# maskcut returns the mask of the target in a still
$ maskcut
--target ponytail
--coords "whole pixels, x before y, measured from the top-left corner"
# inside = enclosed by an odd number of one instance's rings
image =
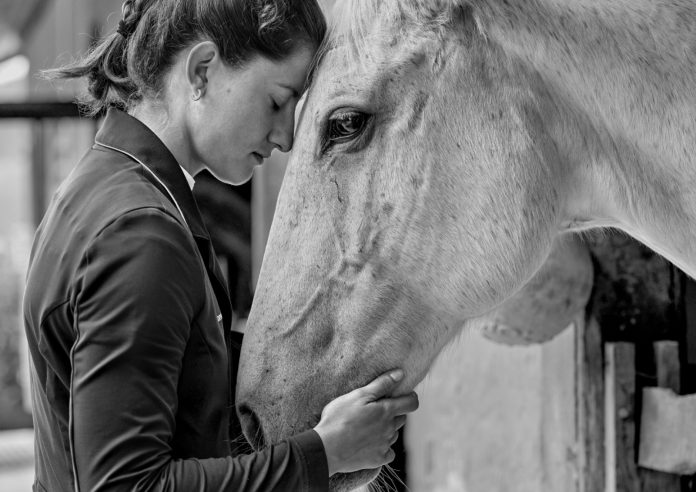
[[[152,3],[147,0],[139,2],[141,8],[135,9],[135,0],[126,0],[122,6],[123,17],[119,22],[117,30],[101,41],[82,59],[60,68],[42,71],[42,76],[48,79],[60,79],[87,78],[89,97],[83,102],[87,115],[94,116],[110,106],[114,106],[124,110],[128,109],[132,101],[140,97],[140,92],[137,86],[129,75],[128,64],[128,57],[130,36],[135,29],[145,4]]]
[[[137,88],[128,77],[127,68],[127,42],[119,33],[114,33],[100,43],[86,56],[81,60],[60,68],[43,71],[42,75],[48,79],[87,78],[90,100],[84,102],[89,109],[88,113],[93,116],[100,112],[106,107],[112,105],[125,109],[132,96],[137,93]]]

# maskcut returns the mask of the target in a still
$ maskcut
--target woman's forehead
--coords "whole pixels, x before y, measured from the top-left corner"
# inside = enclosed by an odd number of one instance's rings
[[[314,55],[314,50],[303,48],[295,51],[288,56],[280,60],[274,60],[260,55],[255,57],[240,67],[231,70],[239,70],[243,76],[249,79],[251,83],[256,83],[264,85],[278,87],[293,92],[293,95],[300,95],[304,90],[305,83]]]

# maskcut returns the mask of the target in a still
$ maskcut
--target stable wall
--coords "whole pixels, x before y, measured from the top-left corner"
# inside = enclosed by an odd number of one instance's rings
[[[586,444],[588,404],[601,388],[587,388],[584,320],[580,319],[550,342],[539,345],[513,347],[493,343],[477,333],[465,333],[443,352],[424,381],[417,388],[422,406],[408,421],[406,433],[409,487],[414,492],[598,492],[604,481],[592,467],[597,468],[601,459],[602,435],[596,435],[600,449],[588,463]],[[601,413],[601,400],[594,410]],[[601,365],[597,372],[601,376]]]

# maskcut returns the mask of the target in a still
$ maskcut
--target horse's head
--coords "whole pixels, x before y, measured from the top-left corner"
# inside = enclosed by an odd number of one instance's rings
[[[540,102],[534,73],[501,52],[479,29],[475,10],[445,1],[344,1],[313,80],[300,121],[294,150],[282,187],[244,343],[238,395],[240,413],[249,439],[273,442],[314,425],[328,400],[366,383],[385,370],[401,366],[407,373],[398,393],[408,392],[422,379],[439,351],[465,323],[489,312],[520,289],[547,257],[563,214],[564,172],[548,129],[553,123],[553,111]],[[353,476],[353,483],[369,476]]]

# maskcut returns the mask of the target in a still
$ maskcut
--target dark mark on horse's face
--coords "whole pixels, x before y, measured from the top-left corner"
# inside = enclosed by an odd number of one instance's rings
[[[412,112],[409,119],[408,123],[408,127],[409,131],[414,131],[419,125],[423,119],[423,114],[428,104],[431,95],[425,92],[420,92],[416,97],[413,106]]]

